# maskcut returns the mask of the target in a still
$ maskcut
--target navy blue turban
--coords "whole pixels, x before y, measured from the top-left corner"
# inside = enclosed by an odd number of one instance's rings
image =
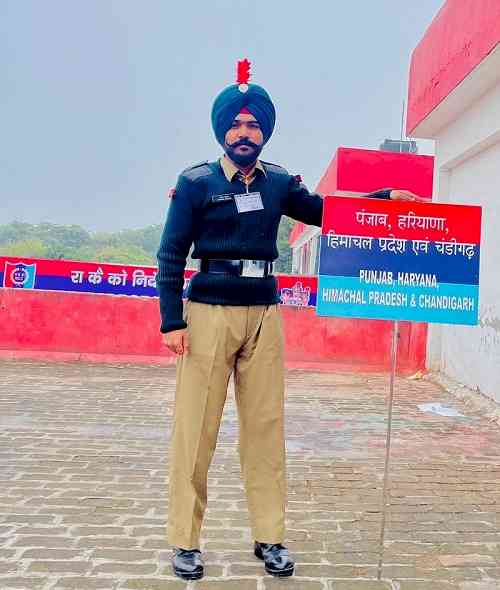
[[[265,144],[271,136],[274,129],[276,116],[275,108],[271,99],[267,92],[261,86],[254,84],[248,84],[246,92],[241,92],[239,84],[234,84],[224,89],[216,98],[212,108],[211,119],[214,132],[218,142],[224,147],[226,133],[231,127],[232,123],[242,109],[246,108],[256,119],[259,123],[263,134]]]

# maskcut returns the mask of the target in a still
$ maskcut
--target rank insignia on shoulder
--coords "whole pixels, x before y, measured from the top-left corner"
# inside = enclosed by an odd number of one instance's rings
[[[171,188],[168,193],[168,198],[170,199],[174,199],[176,194],[176,190],[175,188]]]
[[[294,176],[295,180],[299,183],[302,183],[303,181],[302,176],[300,175],[296,175]]]
[[[186,170],[192,170],[194,169],[202,166],[208,164],[208,160],[206,160],[197,163],[193,165],[188,167]]]

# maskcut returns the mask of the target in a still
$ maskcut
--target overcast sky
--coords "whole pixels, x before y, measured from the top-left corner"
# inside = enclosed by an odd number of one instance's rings
[[[210,127],[210,110],[214,96],[225,86],[234,82],[237,60],[247,56],[252,62],[252,81],[266,87],[277,108],[277,128],[262,157],[285,166],[291,172],[302,175],[307,185],[314,189],[338,146],[377,149],[383,138],[400,136],[402,102],[406,97],[410,54],[444,0],[313,0],[302,2],[291,0],[223,0],[179,2],[161,0],[0,0],[0,224],[14,220],[82,225],[90,230],[114,230],[163,222],[167,203],[166,194],[182,169],[201,160],[217,158],[221,152]],[[421,153],[432,153],[431,141],[421,145]]]

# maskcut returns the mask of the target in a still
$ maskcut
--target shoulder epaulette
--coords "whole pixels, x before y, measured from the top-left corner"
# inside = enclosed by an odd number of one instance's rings
[[[205,176],[211,174],[211,170],[208,164],[209,164],[208,160],[205,160],[189,167],[182,171],[181,175],[185,176],[191,180],[195,180],[199,177]]]
[[[206,164],[208,164],[208,160],[205,160],[188,167],[184,170],[184,172],[189,171],[202,166]]]
[[[268,170],[275,173],[286,174],[288,174],[288,171],[283,167],[274,163],[269,162],[261,160],[260,161],[266,168]]]

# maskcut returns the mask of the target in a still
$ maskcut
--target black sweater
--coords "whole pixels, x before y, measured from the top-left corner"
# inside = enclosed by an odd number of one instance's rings
[[[279,257],[276,242],[281,215],[285,215],[310,225],[322,226],[323,199],[318,195],[310,193],[297,177],[291,176],[283,167],[263,162],[267,175],[258,170],[250,188],[250,192],[260,192],[264,208],[257,211],[238,213],[233,195],[247,192],[244,183],[235,178],[229,183],[218,161],[190,167],[180,174],[174,197],[171,201],[157,256],[159,264],[157,286],[160,298],[161,328],[162,333],[184,328],[182,296],[186,258],[194,241],[193,258],[273,260]],[[276,277],[255,278],[198,272],[191,280],[187,296],[190,300],[211,304],[234,305],[265,305],[279,302]],[[369,195],[388,199],[390,191],[386,190]],[[232,195],[223,199],[212,198],[221,195]]]

